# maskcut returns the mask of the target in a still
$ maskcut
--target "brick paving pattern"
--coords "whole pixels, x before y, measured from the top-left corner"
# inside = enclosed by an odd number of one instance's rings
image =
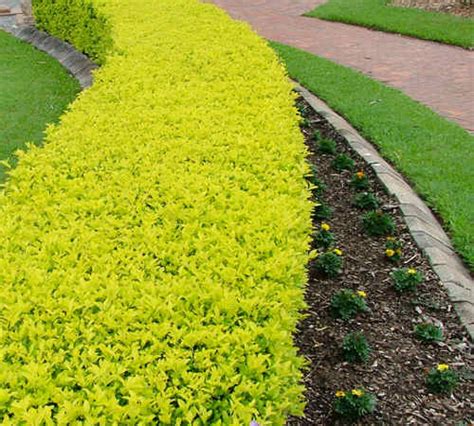
[[[226,10],[233,18],[249,22],[255,30],[265,38],[291,45],[360,71],[390,86],[400,89],[406,94],[468,130],[474,133],[474,52],[456,47],[370,30],[360,27],[300,16],[326,0],[206,0]]]

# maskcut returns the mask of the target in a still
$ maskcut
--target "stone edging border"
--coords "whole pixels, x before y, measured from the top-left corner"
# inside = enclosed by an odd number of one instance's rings
[[[453,249],[449,238],[431,211],[399,173],[388,163],[384,160],[373,146],[366,140],[343,118],[334,112],[329,106],[306,89],[295,82],[296,86],[295,90],[305,99],[316,112],[323,116],[348,143],[367,163],[374,171],[389,193],[396,197],[410,232],[418,246],[428,258],[435,272],[448,293],[449,297],[472,340],[474,340],[474,284],[469,272]]]
[[[92,71],[99,67],[94,63],[85,55],[77,51],[73,46],[46,33],[41,31],[30,25],[16,26],[7,30],[14,36],[21,40],[31,44],[40,50],[45,52],[56,59],[68,70],[70,74],[77,79],[82,89],[84,89],[91,86],[93,81]]]

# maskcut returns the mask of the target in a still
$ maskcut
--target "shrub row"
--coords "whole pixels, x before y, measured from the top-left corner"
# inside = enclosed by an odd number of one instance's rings
[[[273,51],[244,24],[234,22],[217,8],[193,0],[106,0],[100,4],[100,13],[113,28],[115,48],[95,77],[95,84],[79,96],[57,126],[49,127],[44,146],[19,153],[19,166],[12,171],[0,198],[0,416],[3,424],[143,424],[248,425],[253,419],[263,425],[284,424],[288,414],[302,414],[301,360],[291,337],[303,307],[311,208],[306,181],[305,151],[289,82]]]
[[[86,54],[93,60],[99,64],[103,64],[106,56],[112,47],[112,41],[111,28],[107,18],[94,4],[93,0],[32,0],[33,10],[37,27],[62,40],[69,42],[82,52]]]

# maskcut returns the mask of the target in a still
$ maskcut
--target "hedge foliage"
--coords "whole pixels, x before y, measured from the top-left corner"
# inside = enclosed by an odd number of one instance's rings
[[[0,410],[1,424],[79,424],[248,425],[253,418],[264,425],[283,425],[288,414],[301,414],[303,407],[301,377],[302,361],[291,339],[304,304],[310,212],[305,176],[305,150],[291,91],[284,69],[266,43],[241,23],[234,22],[217,8],[192,0],[106,0],[100,10],[113,27],[115,50],[96,74],[94,87],[82,92],[58,125],[48,128],[44,147],[20,153],[20,160],[0,194]]]
[[[110,25],[107,18],[95,4],[92,0],[32,0],[33,10],[37,27],[56,37],[71,43],[79,50],[88,55],[91,59],[99,64],[103,64],[106,56],[112,47],[112,38]]]

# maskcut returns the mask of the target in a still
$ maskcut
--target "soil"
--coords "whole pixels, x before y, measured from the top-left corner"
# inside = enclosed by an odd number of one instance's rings
[[[474,18],[474,2],[467,0],[393,0],[391,5],[402,7],[414,7],[430,11],[441,12],[463,17]]]
[[[317,167],[319,177],[328,187],[321,199],[333,209],[332,219],[323,221],[330,224],[339,248],[343,250],[344,265],[342,273],[336,278],[330,279],[319,275],[310,263],[306,299],[308,306],[305,319],[301,322],[295,339],[301,354],[310,361],[304,379],[306,389],[307,405],[304,419],[289,418],[287,426],[320,425],[341,425],[346,424],[334,416],[331,407],[337,390],[349,390],[362,387],[377,397],[377,408],[375,413],[362,419],[357,425],[472,425],[474,421],[474,385],[473,381],[474,347],[458,318],[438,278],[412,239],[395,200],[388,196],[380,182],[362,159],[352,152],[346,142],[324,118],[314,112],[304,100],[299,99],[298,103],[306,118],[306,124],[301,126],[309,151],[309,161]],[[353,173],[362,169],[370,179],[370,189],[382,202],[382,209],[391,214],[397,225],[396,238],[403,240],[403,258],[397,266],[384,256],[386,237],[367,237],[361,226],[361,211],[351,204],[356,192],[350,183]],[[370,311],[348,321],[334,319],[329,312],[331,295],[343,288],[366,291]],[[446,363],[461,376],[460,384],[451,395],[434,395],[429,392],[425,384],[426,373],[439,363]],[[367,364],[349,364],[341,357],[341,343],[347,332],[362,331],[373,349]],[[357,163],[355,171],[335,172],[331,166],[333,156],[319,153],[312,137],[315,131],[337,142],[338,151],[352,157]],[[423,272],[425,280],[414,293],[397,294],[391,285],[390,272],[397,267],[415,268]],[[443,342],[428,344],[419,341],[413,334],[415,324],[428,321],[442,326],[445,338]],[[314,229],[320,229],[321,220],[314,220]]]

